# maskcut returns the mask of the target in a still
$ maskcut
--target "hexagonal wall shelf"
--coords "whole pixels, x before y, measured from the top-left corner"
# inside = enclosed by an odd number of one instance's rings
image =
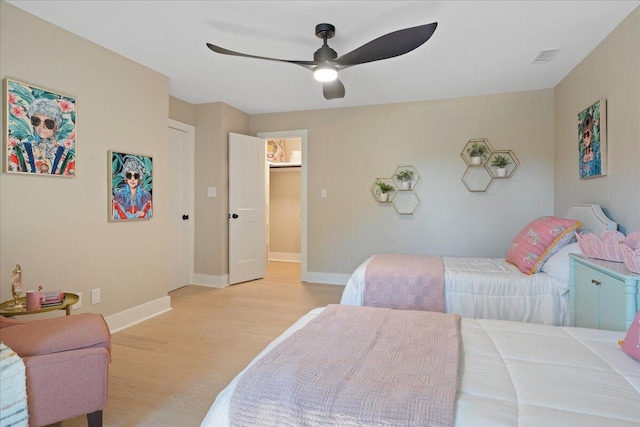
[[[421,204],[420,200],[414,190],[422,180],[420,175],[416,169],[411,165],[402,165],[397,166],[392,176],[388,178],[376,178],[370,188],[371,195],[377,203],[389,203],[393,205],[397,213],[401,215],[410,215],[414,213]],[[391,186],[394,188],[387,192],[388,196],[384,197],[380,186],[384,184]],[[408,179],[400,179],[404,177]]]
[[[467,166],[481,166],[485,164],[488,159],[492,154],[493,150],[489,142],[486,138],[478,138],[474,139],[470,139],[466,144],[461,152],[461,156],[464,160]],[[478,157],[472,156],[473,150],[478,148],[479,152],[484,156],[482,157]],[[480,158],[479,162],[475,162],[474,158]]]
[[[470,192],[485,192],[488,188],[492,181],[492,177],[488,171],[483,167],[473,167],[469,166],[466,170],[462,177],[462,181],[466,187]]]
[[[420,205],[420,200],[417,195],[414,191],[402,191],[394,198],[392,203],[398,214],[403,215],[412,215],[417,209]]]
[[[417,170],[411,165],[401,165],[396,168],[393,175],[393,179],[397,189],[400,191],[410,191],[415,189],[421,180],[421,177]]]
[[[509,178],[514,174],[517,169],[519,165],[519,161],[515,154],[512,150],[496,150],[490,155],[485,164],[485,168],[489,171],[490,175],[495,179],[505,179]],[[500,172],[499,168],[493,164],[497,157],[499,161],[501,157],[507,159],[507,163],[503,169],[505,169],[505,172]]]
[[[391,203],[397,192],[394,181],[390,178],[376,178],[376,179],[371,186],[370,190],[372,195],[377,202],[382,203]],[[387,192],[383,192],[379,184],[390,186],[394,189],[392,190],[387,190]],[[384,194],[388,195],[385,198]]]
[[[466,187],[470,192],[485,192],[494,179],[506,179],[512,177],[519,165],[519,161],[512,150],[494,150],[489,141],[485,138],[475,138],[468,141],[460,154],[468,167],[462,177],[462,181]],[[505,168],[499,168],[491,164],[499,161],[502,157],[506,162]],[[472,156],[474,151],[483,156]]]

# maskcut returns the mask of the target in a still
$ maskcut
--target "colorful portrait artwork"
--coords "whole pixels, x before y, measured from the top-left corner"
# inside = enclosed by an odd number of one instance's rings
[[[76,170],[76,102],[73,98],[9,79],[5,79],[4,89],[6,105],[5,103],[5,172],[51,176],[74,177]]]
[[[109,221],[124,221],[148,219],[152,218],[153,209],[152,200],[153,179],[152,174],[153,166],[151,157],[133,154],[110,151],[108,156],[110,169],[109,180]]]
[[[606,140],[606,100],[600,100],[578,114],[579,178],[584,179],[606,175],[606,169],[607,165],[606,160],[607,149]]]

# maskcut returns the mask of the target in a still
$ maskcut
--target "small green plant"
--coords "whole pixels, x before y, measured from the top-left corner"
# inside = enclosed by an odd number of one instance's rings
[[[395,175],[398,180],[403,181],[410,181],[413,179],[414,171],[410,170],[402,170]]]
[[[376,182],[376,184],[379,188],[382,193],[387,193],[395,190],[395,188],[391,185],[381,181]]]
[[[489,149],[484,145],[476,143],[472,143],[471,147],[467,148],[467,152],[469,153],[470,157],[477,157],[486,158],[486,153]]]
[[[510,159],[507,156],[497,155],[493,158],[491,165],[500,168],[504,168],[509,164],[511,163]]]

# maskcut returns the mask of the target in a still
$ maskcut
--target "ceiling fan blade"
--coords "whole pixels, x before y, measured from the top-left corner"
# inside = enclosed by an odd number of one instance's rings
[[[415,49],[425,43],[433,34],[437,26],[437,22],[418,26],[392,32],[377,38],[346,54],[331,61],[340,68],[391,58],[405,54]]]
[[[216,53],[235,56],[266,60],[289,63],[301,66],[308,69],[312,69],[318,64],[313,61],[304,61],[288,60],[273,58],[258,56],[236,52],[208,43],[206,43],[209,49]]]
[[[323,94],[326,100],[342,98],[345,96],[345,87],[339,79],[329,82],[323,82]]]

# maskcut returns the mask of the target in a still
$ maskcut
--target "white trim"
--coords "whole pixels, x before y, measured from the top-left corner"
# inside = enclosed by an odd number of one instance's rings
[[[266,139],[273,138],[301,138],[302,163],[301,168],[301,252],[300,256],[301,268],[301,281],[306,282],[311,282],[308,276],[307,267],[307,202],[308,160],[307,156],[308,148],[308,133],[307,129],[270,132],[261,132],[257,133],[257,137]]]
[[[164,297],[160,298],[123,311],[107,317],[105,319],[112,334],[166,312],[171,310],[171,299],[169,295]]]
[[[288,262],[300,262],[301,257],[301,253],[285,253],[273,252],[269,252],[268,257],[269,261]]]
[[[191,284],[201,286],[219,288],[223,288],[229,285],[228,275],[217,276],[202,274],[194,274]]]
[[[346,284],[351,276],[351,274],[327,273],[307,272],[307,280],[302,280],[303,282],[314,283],[328,284],[337,285],[346,285]]]
[[[188,184],[189,191],[189,242],[189,283],[193,283],[194,272],[195,268],[194,263],[195,229],[195,159],[195,127],[169,118],[168,127],[187,133],[187,137],[189,169],[189,186]]]

